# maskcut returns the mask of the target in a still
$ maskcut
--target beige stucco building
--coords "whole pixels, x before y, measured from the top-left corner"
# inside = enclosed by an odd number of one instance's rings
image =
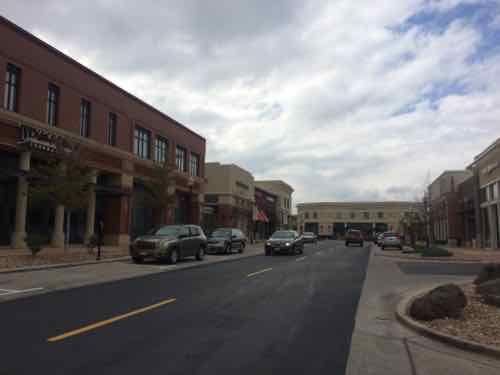
[[[389,230],[399,231],[399,224],[401,216],[404,212],[414,209],[417,204],[416,202],[408,202],[393,201],[389,202],[332,202],[302,203],[297,205],[298,213],[298,230],[301,232],[315,232],[320,236],[341,238],[348,229],[358,229],[364,232],[365,235],[369,236],[376,232],[381,232]]]
[[[285,182],[281,180],[260,180],[255,182],[255,186],[271,193],[278,197],[277,207],[277,211],[278,227],[284,229],[290,227],[290,217],[292,214],[292,196],[294,189],[290,185]]]
[[[210,232],[217,227],[235,227],[241,229],[248,237],[253,231],[253,225],[255,201],[254,178],[251,173],[234,164],[222,164],[218,162],[205,163],[205,174],[207,181],[205,189],[205,202],[203,222],[204,229]]]

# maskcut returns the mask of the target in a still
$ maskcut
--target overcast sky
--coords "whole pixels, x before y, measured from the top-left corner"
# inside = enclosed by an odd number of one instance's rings
[[[355,0],[333,1],[277,0],[199,0],[157,1],[99,0],[73,1],[37,0],[2,0],[0,11],[4,16],[198,132],[207,139],[207,160],[239,164],[260,179],[283,179],[295,188],[294,202],[413,199],[422,191],[428,176],[432,179],[446,169],[462,169],[482,150],[500,136],[500,0]]]

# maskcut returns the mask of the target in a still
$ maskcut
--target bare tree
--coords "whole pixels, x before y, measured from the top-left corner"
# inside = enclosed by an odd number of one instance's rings
[[[172,165],[165,162],[160,164],[158,163],[154,165],[150,178],[145,180],[144,184],[149,194],[148,201],[154,207],[159,207],[161,210],[161,223],[165,223],[167,209],[168,210],[175,207],[175,178],[174,180],[175,167]]]

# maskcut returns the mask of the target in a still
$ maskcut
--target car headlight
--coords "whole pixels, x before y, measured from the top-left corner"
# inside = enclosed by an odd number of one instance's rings
[[[290,242],[286,242],[285,245],[286,247],[287,245],[287,247],[291,245],[291,243]]]
[[[269,246],[271,245],[271,242],[269,241],[265,244]]]
[[[164,240],[160,241],[160,248],[164,249],[168,247],[168,246],[171,241],[169,240]]]

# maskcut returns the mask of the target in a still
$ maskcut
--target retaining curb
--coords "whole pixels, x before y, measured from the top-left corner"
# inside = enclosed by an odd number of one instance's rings
[[[106,263],[117,262],[131,259],[130,256],[125,256],[121,257],[102,259],[98,261],[97,260],[91,261],[76,262],[70,263],[63,263],[43,265],[38,266],[13,268],[11,269],[0,270],[0,275],[5,274],[25,272],[37,271],[53,269],[66,268],[97,264]]]
[[[396,316],[399,322],[416,332],[420,334],[456,347],[481,354],[500,359],[500,348],[482,344],[440,332],[436,330],[429,328],[410,317],[409,312],[410,307],[415,299],[423,295],[438,286],[443,284],[441,283],[432,287],[428,287],[424,289],[417,290],[406,296],[399,302],[396,311]],[[471,283],[469,282],[461,282],[456,285],[463,285]]]

